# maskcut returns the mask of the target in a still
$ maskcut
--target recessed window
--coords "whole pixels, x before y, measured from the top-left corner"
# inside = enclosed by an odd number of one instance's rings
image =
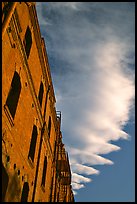
[[[19,98],[21,90],[21,85],[20,78],[19,74],[15,71],[12,81],[9,93],[6,101],[6,105],[7,105],[10,112],[13,118],[14,119],[16,111]]]
[[[24,44],[27,57],[28,59],[29,56],[32,44],[32,39],[31,32],[29,26],[28,26],[26,30],[25,37],[23,42]]]
[[[28,157],[31,158],[32,163],[34,160],[35,151],[37,138],[38,132],[37,131],[37,127],[34,125],[33,127],[32,136],[31,140],[29,153]]]
[[[18,170],[18,175],[20,175],[20,170]]]
[[[8,13],[12,6],[13,2],[2,2],[2,22],[3,22],[8,14]]]
[[[40,85],[39,93],[38,97],[41,108],[42,106],[42,102],[44,89],[42,81]]]
[[[48,128],[48,133],[50,139],[51,127],[51,117],[49,115]]]
[[[63,202],[66,202],[66,196],[65,194]]]
[[[27,202],[28,198],[29,188],[28,182],[25,182],[23,186],[22,194],[21,198],[21,202]]]
[[[14,171],[16,168],[16,164],[14,164]]]
[[[10,160],[10,156],[7,156],[6,159],[8,163]]]
[[[42,182],[41,184],[44,188],[45,186],[46,175],[47,167],[47,157],[45,156],[43,169]]]
[[[3,165],[2,163],[2,202],[4,202],[7,189],[9,180],[9,177],[4,166]]]

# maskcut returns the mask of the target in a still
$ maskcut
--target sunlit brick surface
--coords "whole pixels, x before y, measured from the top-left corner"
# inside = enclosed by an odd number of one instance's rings
[[[34,2],[2,2],[2,166],[2,201],[11,202],[21,201],[34,202],[73,202],[74,200],[73,193],[71,187],[71,173],[67,154],[62,143],[62,136],[60,128],[61,119],[61,115],[57,115],[55,105],[55,99],[48,61],[44,40],[41,36]],[[12,79],[15,73],[16,72],[21,85],[21,91],[18,90],[18,85],[13,85]],[[45,182],[42,186],[42,180],[45,156],[47,159]],[[41,83],[43,84],[42,105],[40,106],[38,97]],[[14,99],[14,94],[16,95],[17,91],[18,91],[16,108],[14,102],[14,101],[6,103],[8,97]],[[48,127],[49,115],[51,118],[51,125],[50,136],[48,132]],[[34,124],[37,129],[37,134],[32,138],[32,133]],[[25,37],[27,27],[30,31],[30,36]],[[15,115],[13,119],[10,109],[15,109]],[[30,146],[31,148],[31,154],[34,155],[34,160],[29,157]],[[58,166],[58,160],[60,160],[61,166]],[[65,166],[65,172],[61,169]],[[8,96],[13,92],[13,96]],[[32,40],[28,41],[27,42],[28,38]],[[30,46],[30,49],[26,46]]]

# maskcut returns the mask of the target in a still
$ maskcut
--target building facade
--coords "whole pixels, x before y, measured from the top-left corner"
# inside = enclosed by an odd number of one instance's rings
[[[2,2],[2,201],[9,202],[74,202],[74,197],[71,185],[71,172],[68,155],[62,142],[61,123],[61,112],[57,111],[55,107],[56,101],[53,87],[45,44],[44,40],[41,36],[35,5],[35,2]]]

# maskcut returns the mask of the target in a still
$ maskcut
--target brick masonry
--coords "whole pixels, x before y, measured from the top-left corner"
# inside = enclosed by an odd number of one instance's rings
[[[58,116],[56,112],[55,105],[56,101],[48,61],[44,40],[41,35],[36,12],[35,2],[2,2],[2,201],[11,202],[20,202],[24,201],[31,202],[74,202],[74,198],[71,185],[71,172],[68,158],[62,142],[62,136],[60,128],[61,119],[61,115]],[[16,73],[21,85],[20,92],[19,90],[17,82],[13,86],[13,79]],[[34,141],[31,143],[33,132],[32,134],[34,124],[37,130],[37,134],[33,138]],[[17,106],[14,102],[14,93],[19,91]],[[40,84],[42,84],[43,88],[41,95],[42,104],[40,105],[39,93],[40,91]],[[30,148],[33,150],[34,160],[29,157]],[[15,116],[13,117],[11,113],[10,107],[15,109]],[[45,156],[47,159],[47,164],[44,171],[44,162]],[[49,116],[51,119],[50,136],[49,134]],[[44,175],[45,173],[45,180],[42,186]],[[11,101],[7,103],[8,96]],[[58,161],[61,161],[60,165],[58,165]],[[29,31],[27,34],[27,27]]]

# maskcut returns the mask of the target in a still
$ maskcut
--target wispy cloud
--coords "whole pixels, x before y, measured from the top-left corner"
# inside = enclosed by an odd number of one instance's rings
[[[93,181],[89,178],[87,178],[83,176],[76,173],[72,173],[72,182],[78,183],[83,182],[88,182]]]
[[[92,181],[92,179],[86,177],[78,174],[76,173],[72,173],[72,188],[75,190],[79,190],[77,189],[84,188],[85,187],[84,183],[87,183]]]
[[[76,163],[72,163],[71,166],[72,171],[75,172],[88,175],[96,174],[97,176],[99,173],[99,171],[94,168],[81,164]]]
[[[72,183],[72,188],[74,189],[78,189],[86,187],[83,185],[85,184],[73,183]]]
[[[41,2],[37,2],[37,10],[39,21],[41,26],[47,26],[52,25],[49,21],[45,19],[43,15],[42,10]]]
[[[92,148],[89,144],[89,146],[85,146],[85,148],[83,147],[84,148],[80,148],[76,149],[78,148],[67,147],[69,154],[70,152],[71,160],[71,165],[72,165],[78,162],[81,164],[97,165],[98,164],[108,164],[110,165],[114,163],[112,161],[101,156],[93,153],[89,150],[92,150]],[[98,144],[95,145],[98,146]]]
[[[56,4],[51,4],[52,9],[63,9],[67,8],[75,11],[78,10],[79,10],[79,3],[77,2],[59,2]]]
[[[131,112],[134,119],[134,98],[135,94],[134,81],[134,67],[135,63],[134,52],[134,31],[134,3],[128,3],[112,2],[108,3],[94,2],[87,3],[77,2],[73,2],[53,3],[49,2],[47,3],[38,3],[38,14],[42,32],[45,36],[46,45],[49,58],[57,101],[57,108],[62,111],[62,125],[63,139],[69,154],[72,171],[72,184],[75,194],[77,190],[84,187],[86,182],[92,182],[89,176],[93,174],[98,175],[99,171],[91,166],[99,164],[102,165],[112,165],[114,162],[102,156],[111,152],[121,150],[119,146],[112,144],[113,141],[121,139],[130,139],[129,135],[123,129],[131,117]],[[45,27],[47,21],[50,24]]]

